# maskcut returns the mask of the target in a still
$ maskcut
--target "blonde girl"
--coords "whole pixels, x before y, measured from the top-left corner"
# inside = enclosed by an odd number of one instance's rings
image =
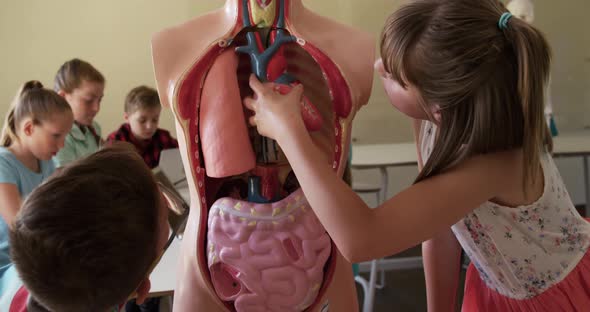
[[[37,186],[54,172],[55,168],[52,159],[63,146],[65,138],[73,122],[73,115],[70,107],[65,100],[52,90],[47,89],[38,81],[28,81],[20,88],[6,117],[0,139],[0,268],[8,263],[8,228],[12,223],[24,198]]]

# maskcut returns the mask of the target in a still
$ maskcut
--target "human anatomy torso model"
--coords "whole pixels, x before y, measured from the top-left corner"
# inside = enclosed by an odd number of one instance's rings
[[[299,83],[304,85],[304,95],[300,105],[304,123],[316,145],[322,149],[324,157],[316,161],[330,163],[337,175],[342,175],[347,162],[352,119],[359,108],[368,101],[373,79],[374,41],[370,35],[320,16],[305,8],[300,0],[227,0],[223,8],[155,34],[152,41],[153,60],[158,89],[162,103],[174,112],[179,143],[191,195],[191,208],[183,238],[178,280],[174,298],[174,311],[356,311],[358,306],[351,264],[339,253],[310,207],[286,158],[275,141],[261,136],[248,123],[249,113],[243,108],[242,99],[253,94],[247,83],[251,73],[264,82],[274,83],[276,92],[286,93]]]

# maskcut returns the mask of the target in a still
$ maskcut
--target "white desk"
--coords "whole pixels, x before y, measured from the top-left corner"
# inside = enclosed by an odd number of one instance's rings
[[[162,257],[150,276],[151,286],[149,297],[156,297],[173,295],[176,284],[176,280],[178,264],[178,260],[180,256],[182,241],[177,238],[175,238]],[[188,203],[190,202],[190,195],[189,190],[185,183],[176,188],[180,196]]]
[[[565,133],[564,135],[560,135],[554,138],[554,157],[581,157],[583,161],[584,189],[585,197],[585,216],[590,218],[590,172],[589,168],[590,148],[590,131],[586,130],[584,131],[580,131],[569,133]]]
[[[352,150],[352,158],[351,167],[354,169],[380,169],[382,176],[382,182],[386,191],[388,184],[386,168],[391,167],[395,167],[413,165],[417,165],[417,154],[415,145],[412,141],[405,143],[376,144],[360,145],[353,145]],[[554,157],[580,157],[583,159],[585,192],[586,198],[586,215],[590,217],[590,172],[589,168],[590,148],[590,131],[587,130],[572,132],[566,132],[554,138],[554,148],[553,153]],[[384,200],[387,194],[382,194]]]
[[[352,155],[351,168],[356,169],[376,169],[380,170],[383,189],[381,197],[383,203],[387,198],[388,181],[387,168],[392,167],[408,166],[417,165],[417,152],[415,142],[407,142],[405,143],[373,144],[352,146]],[[584,172],[584,186],[586,201],[586,216],[590,216],[590,167],[589,163],[590,153],[590,130],[569,132],[562,133],[558,136],[554,138],[554,157],[580,157],[583,159]],[[407,257],[409,258],[388,259],[381,261],[379,267],[386,269],[402,269],[413,268],[422,266],[421,257]],[[360,266],[361,271],[369,271],[370,264],[363,263]]]
[[[417,150],[414,142],[409,142],[405,143],[385,144],[353,145],[352,148],[352,157],[351,166],[355,169],[364,169],[386,167],[391,167],[413,165],[417,165]]]
[[[574,157],[572,156],[586,157],[590,156],[590,130],[581,130],[583,131],[568,132],[561,134],[553,139],[554,145],[554,157],[560,157],[567,156]]]
[[[151,288],[149,294],[150,297],[156,297],[173,295],[176,284],[176,280],[178,264],[181,248],[181,240],[175,239],[171,244],[150,276]]]
[[[382,191],[381,196],[381,202],[384,202],[387,198],[388,181],[387,168],[412,165],[417,165],[417,152],[415,143],[410,142],[406,143],[386,144],[352,145],[352,152],[351,169],[378,169],[381,174]]]

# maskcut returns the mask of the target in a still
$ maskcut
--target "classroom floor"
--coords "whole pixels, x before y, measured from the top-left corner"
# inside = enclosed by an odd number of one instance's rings
[[[373,312],[418,312],[427,310],[426,299],[426,292],[423,268],[416,269],[392,271],[386,272],[386,286],[382,289],[376,289],[375,296],[374,307]],[[420,246],[411,249],[399,255],[401,256],[416,256],[420,255]],[[465,271],[462,269],[460,283],[458,289],[458,304],[462,299],[463,284]],[[362,289],[357,283],[357,294],[360,307],[358,311],[363,312],[362,309],[363,296]],[[361,273],[362,276],[368,279],[368,273]],[[461,311],[458,307],[457,311]]]

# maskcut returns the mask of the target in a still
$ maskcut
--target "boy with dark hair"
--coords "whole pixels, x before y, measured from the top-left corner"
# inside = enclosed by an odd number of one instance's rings
[[[157,183],[149,169],[132,149],[118,145],[105,148],[89,156],[64,167],[31,193],[23,204],[10,234],[12,265],[0,271],[0,307],[6,307],[11,311],[40,311],[69,312],[90,311],[103,312],[116,310],[131,296],[136,296],[139,303],[144,301],[150,289],[149,275],[159,258],[174,236],[168,226],[168,209],[174,201],[169,200],[173,195]]]

